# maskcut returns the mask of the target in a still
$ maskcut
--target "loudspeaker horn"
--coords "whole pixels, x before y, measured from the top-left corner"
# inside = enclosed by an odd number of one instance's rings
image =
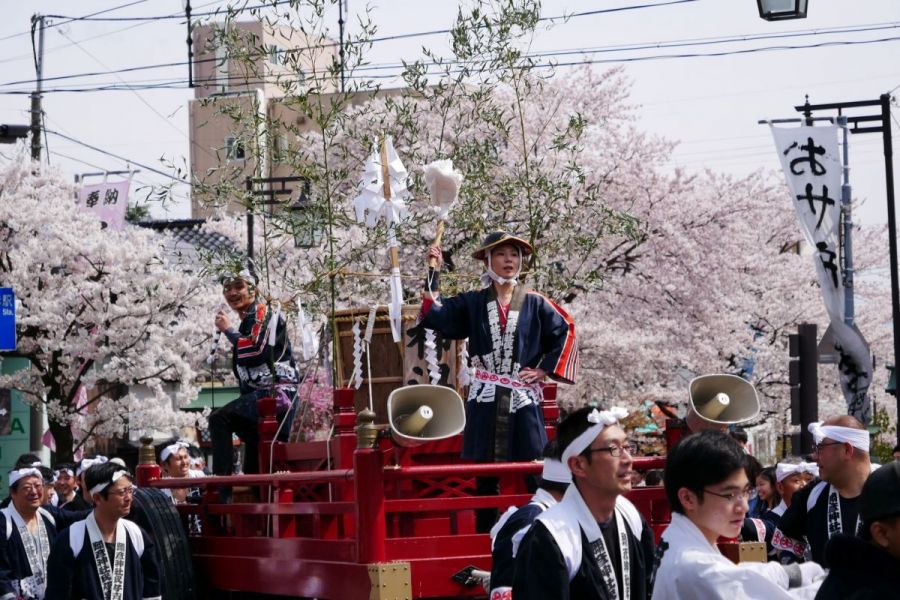
[[[755,387],[749,382],[738,376],[727,374],[715,374],[695,377],[689,384],[689,407],[704,421],[721,425],[731,425],[748,421],[756,417],[761,409]]]
[[[437,385],[421,384],[398,388],[392,391],[387,400],[388,420],[392,437],[397,444],[408,448],[454,436],[462,432],[466,423],[464,403],[459,394],[452,388]]]

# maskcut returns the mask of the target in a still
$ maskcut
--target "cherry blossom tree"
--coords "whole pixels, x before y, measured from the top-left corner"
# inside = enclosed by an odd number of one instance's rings
[[[30,367],[0,378],[0,386],[20,391],[28,405],[45,405],[59,460],[71,460],[74,451],[93,435],[116,436],[125,433],[169,429],[195,422],[196,416],[177,410],[196,397],[194,365],[204,358],[197,346],[210,337],[209,321],[215,296],[200,279],[184,274],[165,261],[162,238],[146,230],[127,227],[121,231],[102,229],[99,220],[77,209],[72,188],[58,171],[30,162],[20,147],[17,155],[0,169],[0,285],[13,287],[19,304],[17,323],[18,348],[1,355],[28,358]]]

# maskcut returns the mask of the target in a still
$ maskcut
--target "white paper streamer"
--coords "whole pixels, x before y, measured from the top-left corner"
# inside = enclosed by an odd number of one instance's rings
[[[440,367],[437,354],[436,336],[434,330],[425,328],[424,356],[428,369],[430,381],[431,385],[437,385],[440,380]]]
[[[350,378],[353,386],[356,390],[360,388],[363,380],[362,373],[362,366],[363,344],[359,320],[355,320],[351,329],[353,336],[353,371]]]
[[[382,217],[388,225],[398,223],[406,218],[408,212],[405,201],[409,196],[407,185],[408,174],[393,146],[391,136],[386,136],[385,141],[386,145],[391,196],[390,202],[386,202],[384,195],[382,169],[379,142],[373,144],[373,150],[366,162],[362,179],[359,185],[359,193],[354,202],[357,221],[373,228]]]
[[[467,340],[458,341],[459,365],[459,371],[457,375],[457,379],[459,386],[464,387],[469,386],[472,381],[472,374],[469,362],[469,355],[467,349]]]

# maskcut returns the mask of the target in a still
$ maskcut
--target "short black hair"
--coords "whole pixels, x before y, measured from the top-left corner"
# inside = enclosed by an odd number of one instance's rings
[[[560,461],[561,455],[557,437],[548,441],[543,450],[542,458]],[[541,476],[538,487],[548,491],[564,494],[570,484],[545,480]]]
[[[55,468],[56,471],[61,471],[65,469],[71,470],[74,475],[77,469],[77,464],[68,462],[64,462],[62,463],[58,463]]]
[[[900,443],[898,443],[893,449],[892,453],[895,453],[900,452]]]
[[[22,468],[34,467],[35,463],[42,464],[40,457],[33,453],[26,453],[19,456],[16,461],[14,465],[14,471]]]
[[[663,481],[663,471],[659,469],[652,469],[647,472],[645,478],[645,484],[648,486],[656,486],[660,485]]]
[[[108,498],[108,490],[112,483],[112,478],[116,471],[126,470],[126,475],[130,480],[134,480],[132,473],[127,469],[118,464],[106,462],[108,463],[93,465],[84,472],[85,484],[88,490],[92,489],[97,485],[102,483],[106,484],[99,493],[104,498]]]
[[[731,437],[740,443],[745,444],[749,441],[749,437],[746,431],[742,428],[736,428],[730,432]]]
[[[37,467],[41,474],[44,484],[47,485],[52,484],[54,479],[54,475],[53,470],[48,467],[43,466]]]
[[[763,472],[764,468],[760,461],[753,456],[745,453],[746,455],[745,459],[746,461],[747,475],[751,483],[755,483],[756,478]]]
[[[722,482],[738,470],[747,470],[747,455],[739,444],[726,433],[710,430],[704,430],[681,439],[669,453],[667,457],[664,479],[665,491],[672,511],[684,514],[684,508],[678,498],[678,491],[682,488],[686,488],[695,493],[702,501],[704,488]]]
[[[592,425],[587,419],[587,415],[595,408],[592,406],[585,406],[571,413],[558,424],[557,432],[558,448],[561,455],[572,442]]]

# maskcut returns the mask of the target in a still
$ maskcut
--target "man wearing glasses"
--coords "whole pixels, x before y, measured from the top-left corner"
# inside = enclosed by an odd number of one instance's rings
[[[657,568],[653,580],[653,600],[673,600],[702,598],[706,600],[731,600],[813,598],[823,572],[816,563],[783,566],[777,563],[733,563],[718,550],[717,541],[720,537],[735,538],[740,531],[747,511],[751,488],[747,473],[746,455],[740,445],[727,434],[716,431],[703,431],[684,438],[668,453],[665,474],[665,489],[672,512],[672,520],[662,536],[657,553]]]
[[[89,600],[161,600],[160,570],[155,548],[148,534],[136,524],[124,518],[130,513],[134,490],[131,473],[116,463],[109,462],[90,467],[83,475],[94,503],[94,510],[82,521],[77,522],[59,535],[53,545],[47,564],[48,582],[45,600],[69,600],[74,597]]]
[[[542,513],[522,540],[516,559],[512,596],[516,600],[570,600],[609,600],[614,599],[643,600],[649,597],[649,582],[654,548],[652,531],[635,508],[623,495],[631,490],[633,445],[617,421],[628,413],[617,406],[605,412],[587,406],[573,413],[559,424],[558,437],[563,463],[571,470],[573,480],[560,503]]]
[[[51,544],[58,531],[86,515],[59,510],[51,506],[43,507],[45,494],[43,475],[37,467],[26,467],[10,471],[8,478],[11,503],[0,512],[0,599],[15,598],[33,599],[43,597],[47,581],[47,562]]]
[[[829,567],[824,547],[830,538],[840,533],[857,535],[863,526],[859,516],[859,497],[871,471],[869,452],[869,433],[859,421],[851,416],[845,415],[829,419],[822,423],[811,423],[809,429],[814,437],[819,475],[822,481],[809,485],[794,495],[791,505],[785,512],[773,537],[773,547],[780,551],[780,561],[787,563],[803,560],[808,551],[813,561]]]

